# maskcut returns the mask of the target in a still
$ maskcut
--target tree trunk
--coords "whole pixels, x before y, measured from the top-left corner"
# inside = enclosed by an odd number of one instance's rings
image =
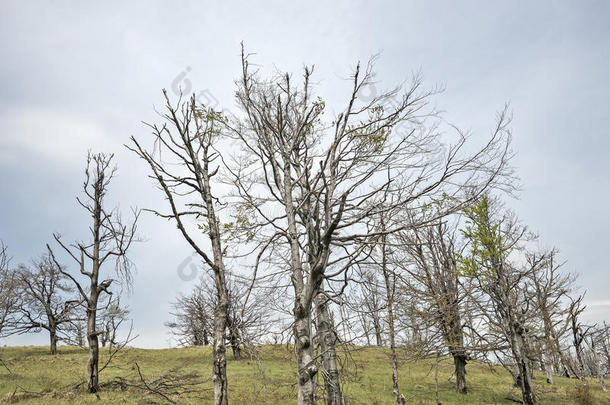
[[[233,357],[236,361],[241,359],[241,349],[238,336],[238,332],[234,331],[231,331],[230,337],[230,341],[231,347],[233,353]]]
[[[461,318],[459,314],[459,308],[456,304],[450,311],[450,313],[444,315],[444,319],[447,320],[445,328],[446,332],[446,339],[448,344],[448,348],[453,358],[456,378],[456,389],[458,393],[465,394],[467,393],[466,377],[466,366],[468,358],[464,345],[464,339]]]
[[[520,327],[511,326],[513,355],[517,364],[519,384],[522,392],[523,402],[526,405],[536,405],[536,400],[532,380],[531,366],[527,357],[526,346],[522,328]]]
[[[96,328],[96,315],[97,299],[92,298],[87,311],[87,338],[89,349],[89,357],[87,367],[88,384],[87,385],[89,393],[96,393],[99,389],[99,376],[98,372],[99,360],[99,343]]]
[[[336,337],[333,328],[332,320],[328,308],[328,303],[322,284],[316,297],[317,323],[316,323],[320,344],[324,373],[324,377],[327,401],[327,405],[342,405],[343,401],[337,364],[336,347]]]
[[[226,347],[225,343],[226,321],[226,316],[228,305],[228,298],[226,294],[219,293],[218,303],[215,309],[214,328],[213,369],[214,405],[228,405],[228,387],[226,375]]]
[[[51,326],[49,333],[50,333],[50,354],[53,355],[57,354],[57,338],[56,331],[55,327]]]
[[[543,354],[543,364],[546,375],[546,382],[549,384],[554,384],[553,372],[553,368],[551,355],[549,351],[548,351],[544,353]]]
[[[375,335],[376,339],[376,346],[378,347],[382,347],[383,345],[383,341],[381,332],[381,328],[378,317],[376,318],[374,322]]]
[[[595,353],[596,358],[597,362],[597,370],[600,382],[600,387],[603,392],[607,392],[607,386],[606,388],[604,373],[605,375],[604,365],[602,360],[602,356],[599,354]]]
[[[463,354],[456,353],[453,354],[453,358],[455,367],[456,381],[456,387],[458,392],[462,394],[467,394],[466,375],[466,371],[467,357]]]
[[[405,405],[405,400],[404,396],[400,394],[398,379],[398,361],[395,344],[395,333],[393,307],[394,299],[395,279],[391,279],[387,265],[386,246],[386,235],[384,234],[381,239],[382,269],[385,284],[387,304],[388,328],[390,348],[391,349],[392,371],[393,393],[397,405]],[[385,230],[385,223],[382,216],[381,224],[383,232]]]
[[[295,342],[297,357],[297,377],[298,381],[297,388],[298,396],[297,394],[298,405],[312,405],[316,404],[316,395],[315,377],[317,370],[313,353],[313,346],[311,340],[311,313],[309,308],[304,308],[301,303],[297,301],[293,312],[294,316],[294,322],[293,331],[295,338]]]

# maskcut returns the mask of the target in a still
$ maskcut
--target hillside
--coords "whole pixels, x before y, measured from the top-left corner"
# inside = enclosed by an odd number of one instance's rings
[[[110,366],[100,374],[104,390],[98,394],[103,404],[139,404],[170,403],[163,395],[180,404],[209,403],[212,395],[210,377],[211,349],[198,347],[162,350],[127,349],[117,355]],[[0,366],[0,397],[4,403],[36,404],[100,404],[95,395],[84,394],[82,387],[73,387],[85,378],[86,350],[72,347],[60,347],[60,355],[52,356],[47,353],[47,347],[2,347],[0,355],[10,370]],[[266,346],[258,349],[260,355],[246,354],[241,361],[233,361],[229,353],[228,365],[230,404],[295,404],[295,372],[292,352],[285,346]],[[344,372],[344,391],[348,404],[392,404],[391,373],[386,351],[374,348],[358,348],[343,356]],[[439,397],[442,404],[515,404],[506,397],[518,398],[519,392],[512,387],[510,376],[501,368],[474,363],[468,364],[468,378],[470,393],[466,396],[459,395],[453,391],[452,366],[450,359],[441,359],[438,373]],[[404,364],[401,370],[401,389],[410,404],[435,404],[435,359]],[[555,386],[546,385],[541,375],[536,375],[535,380],[542,404],[571,404],[575,381],[558,377]],[[593,381],[590,385],[596,403],[601,404],[610,403],[610,393],[602,393],[597,384]],[[202,384],[196,386],[172,387],[176,382],[180,384],[193,382]],[[144,383],[138,374],[138,366],[143,379],[149,387],[148,393],[143,389]],[[170,394],[176,391],[190,391],[177,394]],[[106,361],[103,354],[101,366]]]

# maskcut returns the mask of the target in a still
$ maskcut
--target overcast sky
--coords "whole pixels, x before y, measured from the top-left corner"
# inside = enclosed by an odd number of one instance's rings
[[[512,127],[522,190],[519,200],[509,202],[523,221],[540,234],[543,246],[558,246],[568,269],[580,274],[579,284],[588,291],[589,319],[610,320],[608,253],[609,248],[610,146],[610,3],[606,1],[472,2],[293,2],[107,2],[95,7],[78,2],[2,2],[0,15],[0,237],[8,245],[15,265],[42,253],[53,232],[61,232],[67,240],[84,237],[88,219],[77,204],[87,149],[116,153],[119,173],[110,193],[110,202],[120,202],[121,208],[161,206],[160,195],[146,178],[146,168],[122,146],[131,135],[142,138],[149,134],[140,121],[155,121],[153,107],[162,103],[160,90],[182,87],[197,93],[202,101],[233,109],[233,81],[239,73],[239,43],[243,40],[258,64],[298,73],[304,64],[315,64],[318,91],[332,101],[343,97],[338,92],[357,61],[381,52],[377,65],[378,79],[388,87],[408,79],[413,71],[421,71],[428,86],[440,84],[447,89],[434,100],[447,119],[481,138],[489,134],[496,113],[509,101],[515,118]],[[133,294],[128,299],[139,338],[134,344],[143,347],[167,347],[169,335],[163,324],[168,319],[169,303],[179,292],[189,291],[193,283],[181,280],[176,269],[192,253],[173,225],[144,214],[139,230],[148,239],[131,252],[137,269]],[[44,335],[10,338],[5,344],[46,344],[48,337]]]

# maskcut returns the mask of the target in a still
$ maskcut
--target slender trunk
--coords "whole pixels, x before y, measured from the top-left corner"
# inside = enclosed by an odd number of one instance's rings
[[[87,310],[87,338],[89,349],[89,357],[87,367],[87,371],[88,381],[87,385],[89,393],[96,393],[99,389],[99,375],[98,371],[99,363],[99,346],[98,335],[96,329],[96,317],[97,297],[94,292],[90,298],[89,307]],[[94,289],[97,290],[97,285]]]
[[[370,347],[371,345],[371,341],[369,333],[369,328],[364,319],[364,316],[362,322],[364,334],[367,342],[367,347]]]
[[[218,302],[215,309],[214,324],[213,369],[214,401],[215,405],[228,405],[228,387],[226,375],[226,347],[225,342],[226,320],[226,314],[228,306],[228,299],[226,295],[219,292]]]
[[[226,372],[226,343],[227,317],[229,302],[228,292],[224,276],[225,270],[222,261],[222,256],[218,237],[218,233],[210,233],[215,260],[216,268],[214,269],[215,281],[217,292],[217,303],[214,312],[214,330],[213,353],[213,371],[214,405],[228,405],[228,382]],[[217,230],[214,221],[211,225]]]
[[[317,373],[312,341],[312,296],[322,280],[313,280],[315,269],[310,269],[309,279],[305,282],[297,230],[296,212],[293,202],[293,187],[289,165],[284,165],[283,172],[283,194],[287,225],[288,241],[290,248],[291,282],[294,288],[293,329],[297,359],[297,405],[316,405],[316,392],[315,377]]]
[[[330,314],[328,307],[328,301],[324,293],[322,284],[316,297],[317,322],[316,325],[320,343],[323,367],[324,371],[324,377],[327,401],[327,405],[342,405],[343,401],[337,364],[336,345],[336,339]]]
[[[299,405],[314,405],[316,402],[316,397],[315,376],[317,372],[311,339],[311,312],[309,308],[305,308],[297,301],[293,312],[294,316],[294,321],[293,332],[295,337],[295,341],[297,357],[297,374],[298,381],[297,390],[297,399]]]
[[[374,320],[374,325],[376,341],[376,345],[377,347],[381,347],[383,346],[383,342],[380,323],[378,318],[376,317]]]
[[[435,372],[435,396],[436,404],[438,405],[442,405],[442,404],[439,397],[439,389],[438,372],[439,366],[440,354],[438,351],[436,355]]]
[[[202,188],[205,192],[201,195],[206,204],[207,217],[209,228],[209,236],[213,253],[214,263],[213,269],[214,273],[214,279],[217,292],[218,298],[214,313],[214,333],[213,366],[214,405],[228,405],[228,382],[226,372],[226,337],[229,297],[225,276],[226,272],[223,261],[223,257],[219,227],[215,212],[211,190],[210,176],[208,167],[209,161],[208,149],[207,145],[204,149],[203,169],[200,171],[203,178],[198,181],[202,182]]]
[[[398,361],[395,344],[395,339],[394,316],[393,312],[394,282],[390,279],[390,275],[387,267],[386,244],[386,237],[384,233],[382,237],[382,242],[381,246],[382,252],[382,268],[385,284],[387,304],[388,320],[388,328],[392,365],[392,371],[393,393],[397,405],[405,405],[405,397],[399,393]],[[381,226],[382,224],[382,230],[385,231],[385,224],[382,217]]]

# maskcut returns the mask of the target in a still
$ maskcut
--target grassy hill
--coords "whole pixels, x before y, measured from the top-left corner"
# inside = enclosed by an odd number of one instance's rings
[[[60,354],[52,356],[47,353],[47,347],[24,347],[0,348],[0,356],[9,369],[0,366],[0,402],[27,404],[137,404],[170,403],[163,395],[180,404],[211,403],[211,349],[198,347],[158,350],[126,349],[116,356],[99,378],[105,387],[98,397],[85,393],[79,382],[84,381],[87,352],[80,348],[60,347]],[[228,364],[230,404],[295,404],[295,376],[293,351],[285,346],[265,346],[258,348],[258,355],[245,353],[241,361],[233,361],[230,355]],[[343,387],[347,404],[393,404],[391,372],[387,351],[375,348],[357,348],[342,356],[345,369]],[[442,404],[515,404],[506,397],[519,398],[519,391],[512,387],[512,379],[502,368],[470,363],[467,368],[470,393],[465,396],[455,393],[451,359],[441,359],[438,371],[439,398]],[[404,363],[400,370],[401,388],[409,404],[435,404],[435,359]],[[576,381],[558,377],[555,386],[546,385],[542,375],[536,375],[535,381],[541,404],[572,404]],[[595,404],[610,404],[610,393],[601,392],[598,383],[592,381],[589,385]],[[191,383],[199,385],[174,386]]]

